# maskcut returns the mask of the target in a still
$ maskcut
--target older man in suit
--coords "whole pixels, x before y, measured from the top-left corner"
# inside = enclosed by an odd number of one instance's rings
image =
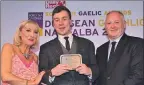
[[[109,41],[97,48],[96,57],[100,72],[100,75],[97,82],[98,84],[99,85],[144,85],[143,82],[143,39],[136,37],[129,36],[125,33],[126,23],[124,17],[124,15],[119,11],[112,11],[107,14],[105,24],[105,28],[108,35],[107,36],[109,40]]]
[[[91,83],[90,81],[94,81],[98,76],[98,68],[96,63],[95,52],[95,48],[93,42],[87,39],[78,37],[72,34],[71,29],[71,12],[64,6],[58,6],[53,10],[52,17],[53,26],[55,29],[57,33],[57,37],[54,39],[44,44],[40,47],[39,60],[39,71],[46,70],[46,74],[43,77],[42,82],[48,85],[87,85]],[[82,55],[82,64],[81,64],[76,68],[73,71],[72,68],[68,65],[64,64],[60,64],[60,56],[63,54],[78,54]]]

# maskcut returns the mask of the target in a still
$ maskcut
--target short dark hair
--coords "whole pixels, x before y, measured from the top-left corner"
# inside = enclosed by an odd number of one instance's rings
[[[58,13],[62,11],[66,11],[68,13],[70,20],[71,18],[71,13],[69,9],[67,7],[63,6],[58,6],[53,10],[52,15],[52,20],[55,13]]]

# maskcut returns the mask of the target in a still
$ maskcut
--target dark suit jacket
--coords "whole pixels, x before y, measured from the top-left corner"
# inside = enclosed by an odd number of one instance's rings
[[[96,57],[98,66],[99,66],[100,75],[97,82],[98,83],[97,85],[144,85],[144,84],[142,84],[143,72],[143,40],[139,38],[128,36],[125,33],[120,40],[117,46],[114,54],[111,60],[107,63],[108,51],[109,42],[107,42],[99,47],[98,49],[97,47]]]
[[[55,39],[48,42],[44,44],[40,47],[39,60],[39,71],[45,70],[49,70],[53,68],[60,63],[60,55],[64,54],[63,53],[60,42],[57,37],[56,39],[55,37]],[[75,36],[74,37],[75,41],[76,39],[77,48],[76,54],[77,52],[77,54],[81,54],[82,56],[82,63],[86,64],[87,66],[91,68],[92,72],[92,81],[93,81],[97,78],[98,74],[98,68],[96,63],[95,50],[94,44],[90,41],[86,39]],[[72,71],[65,73],[60,76],[55,77],[54,82],[53,81],[52,85],[88,85],[89,81],[87,76],[85,75],[81,75],[77,72],[75,71]],[[48,73],[47,73],[43,76],[42,81],[42,82],[48,84],[46,85],[50,85],[49,80]]]

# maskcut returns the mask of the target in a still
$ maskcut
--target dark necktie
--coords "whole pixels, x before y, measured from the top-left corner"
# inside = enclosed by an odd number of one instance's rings
[[[112,45],[111,51],[109,57],[109,61],[111,59],[115,49],[115,46],[116,42],[113,42],[111,43]]]
[[[65,45],[67,50],[69,51],[70,50],[70,46],[68,38],[70,37],[64,37],[64,38],[66,41]]]

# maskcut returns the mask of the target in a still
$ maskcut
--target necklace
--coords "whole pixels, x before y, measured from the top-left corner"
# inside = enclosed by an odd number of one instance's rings
[[[27,59],[29,59],[30,55],[29,51],[28,53],[25,53],[26,49],[25,50],[23,54],[21,50],[18,45],[18,48],[21,54]]]

